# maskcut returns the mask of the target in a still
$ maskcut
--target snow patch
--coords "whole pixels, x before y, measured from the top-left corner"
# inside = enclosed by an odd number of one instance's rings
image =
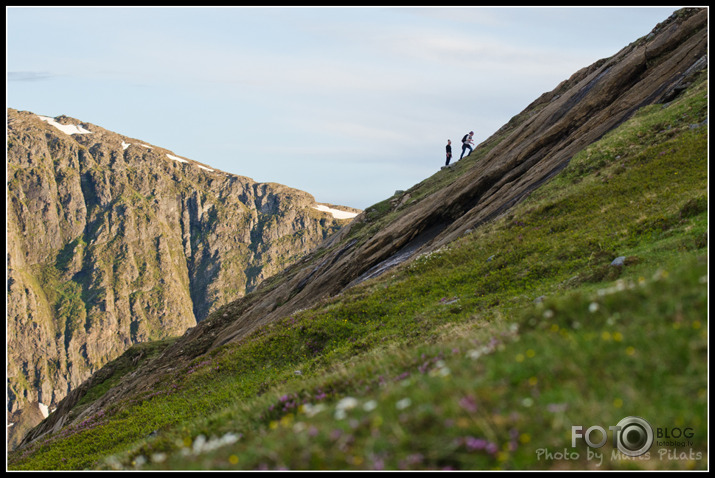
[[[44,116],[37,115],[40,119],[55,127],[64,133],[69,135],[76,134],[91,134],[92,132],[84,128],[80,125],[64,125],[59,123],[52,118]]]
[[[41,403],[38,403],[39,408],[44,418],[47,418],[49,415],[49,410],[48,406],[40,402]]]
[[[123,140],[122,142],[122,146],[123,150],[126,150],[131,144],[129,143],[125,143]]]
[[[314,209],[332,214],[333,217],[337,219],[351,219],[357,216],[359,214],[353,212],[343,211],[318,204],[320,205],[312,206]]]
[[[204,166],[198,164],[195,166],[199,166],[198,167],[207,171],[214,172],[214,170]]]
[[[188,163],[188,161],[184,159],[177,156],[172,155],[167,153],[167,157],[168,157],[173,160],[183,163]]]

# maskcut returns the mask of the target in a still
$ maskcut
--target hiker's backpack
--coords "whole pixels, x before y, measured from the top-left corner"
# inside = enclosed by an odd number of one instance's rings
[[[462,143],[464,144],[467,140],[469,134],[465,134],[463,138],[462,139]]]

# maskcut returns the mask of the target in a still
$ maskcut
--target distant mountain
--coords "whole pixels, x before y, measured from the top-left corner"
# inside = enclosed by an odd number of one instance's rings
[[[359,213],[353,209],[318,204],[310,194],[278,184],[255,182],[249,178],[228,174],[161,148],[64,116],[54,118],[8,109],[7,152],[7,295],[8,403],[11,443],[17,434],[40,421],[63,397],[95,371],[135,343],[181,334],[221,305],[241,297],[266,278],[281,271]]]

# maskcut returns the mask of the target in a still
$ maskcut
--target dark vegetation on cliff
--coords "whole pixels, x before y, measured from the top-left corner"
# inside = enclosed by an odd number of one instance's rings
[[[222,307],[180,338],[136,346],[74,393],[9,456],[10,469],[546,469],[707,469],[707,262],[708,232],[706,10],[683,10],[611,58],[584,69],[536,101],[454,168],[439,172],[404,193],[376,205],[309,254],[241,300]],[[694,431],[688,445],[653,444],[648,456],[630,460],[615,454],[610,442],[600,450],[603,460],[593,459],[582,440],[571,449],[571,426],[614,425],[627,416],[644,416],[655,427]],[[564,460],[564,449],[576,454]]]

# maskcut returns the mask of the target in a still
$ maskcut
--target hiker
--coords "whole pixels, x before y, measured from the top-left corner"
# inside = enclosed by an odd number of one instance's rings
[[[445,166],[449,166],[450,161],[452,157],[451,144],[451,140],[448,139],[448,141],[446,147],[446,161]]]
[[[462,153],[460,157],[461,160],[464,155],[465,149],[469,149],[469,153],[466,154],[469,155],[473,150],[472,146],[473,142],[472,138],[474,133],[475,132],[471,131],[469,133],[465,135],[462,139]]]

